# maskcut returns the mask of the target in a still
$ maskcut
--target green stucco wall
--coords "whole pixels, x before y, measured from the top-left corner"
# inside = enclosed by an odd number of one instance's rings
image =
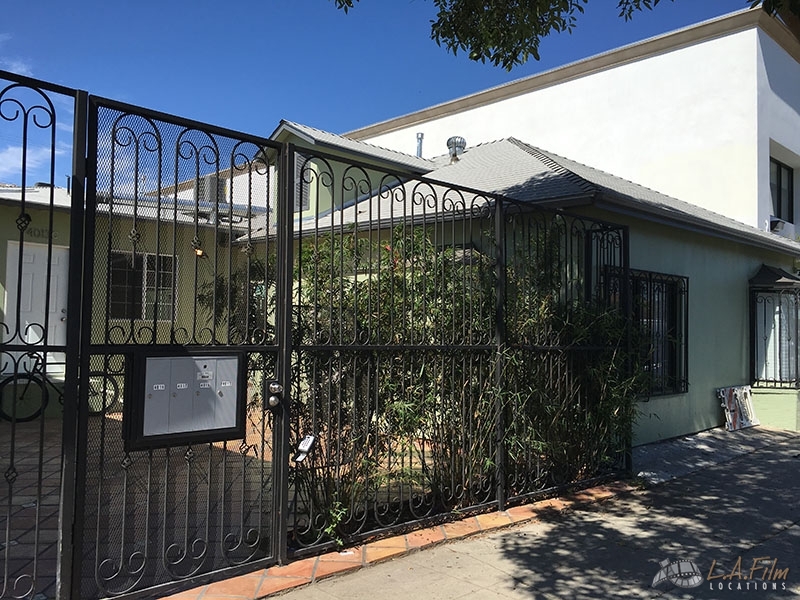
[[[795,431],[800,431],[800,392],[795,389],[785,389],[753,388],[752,393],[752,401],[756,416],[762,425],[770,427]]]
[[[639,403],[639,416],[634,429],[634,444],[638,445],[700,431],[722,425],[725,417],[714,390],[720,387],[750,384],[749,314],[748,281],[764,263],[792,270],[793,257],[697,233],[685,231],[608,212],[586,211],[593,215],[630,226],[630,252],[631,268],[681,275],[689,278],[688,349],[688,393],[654,397]]]
[[[178,224],[174,236],[175,252],[177,259],[177,306],[175,326],[191,334],[196,317],[195,330],[211,327],[210,313],[195,302],[195,290],[212,281],[214,273],[228,277],[228,254],[231,256],[233,270],[239,269],[246,256],[236,248],[229,248],[225,227],[221,227],[218,240],[212,227],[201,227],[198,234],[208,258],[198,259],[192,246],[192,239],[196,233],[192,224]],[[115,217],[112,221],[112,235],[109,249],[108,217],[99,213],[95,227],[94,294],[92,342],[101,344],[105,339],[106,326],[104,317],[107,285],[108,250],[130,252],[133,246],[128,236],[132,228],[132,220],[127,217]],[[0,205],[0,316],[0,321],[4,321],[6,282],[9,275],[6,271],[8,240],[19,241],[19,231],[15,222],[19,214],[18,206]],[[46,244],[50,234],[49,211],[28,207],[27,211],[32,219],[25,233],[25,242]],[[154,221],[140,219],[135,226],[141,237],[137,247],[138,252],[155,253],[157,249],[156,225]],[[53,245],[69,247],[69,213],[65,211],[53,211]],[[173,255],[173,228],[171,222],[162,222],[159,234],[161,241],[160,250],[162,254]],[[110,321],[112,341],[121,341],[128,336],[130,321]],[[168,342],[170,338],[170,321],[157,322],[157,342]],[[140,328],[151,326],[153,321],[136,320],[133,330],[141,330],[141,335],[148,337],[147,331]],[[204,340],[210,335],[207,328],[202,335]]]

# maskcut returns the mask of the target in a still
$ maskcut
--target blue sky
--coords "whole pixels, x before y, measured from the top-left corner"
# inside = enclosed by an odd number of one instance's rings
[[[341,133],[584,58],[626,44],[746,7],[746,0],[665,0],[653,11],[641,12],[629,23],[617,16],[616,0],[590,0],[573,33],[551,36],[541,46],[542,59],[508,71],[469,60],[465,54],[453,56],[430,40],[430,21],[435,12],[431,0],[362,0],[348,15],[336,10],[332,0],[262,0],[228,3],[217,0],[78,0],[39,0],[5,3],[0,30],[0,68],[134,104],[253,134],[269,135],[283,118]],[[4,180],[1,161],[12,143],[0,133],[0,181]]]

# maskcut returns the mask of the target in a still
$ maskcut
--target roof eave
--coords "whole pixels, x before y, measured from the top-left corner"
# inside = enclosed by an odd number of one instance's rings
[[[701,218],[685,213],[677,213],[673,210],[653,205],[646,207],[626,201],[623,197],[603,192],[597,195],[594,205],[598,209],[637,218],[687,231],[768,250],[785,252],[795,257],[800,257],[800,244],[776,236],[774,240],[730,229],[724,226],[713,224]]]
[[[415,174],[425,175],[435,169],[434,163],[428,168],[416,167],[410,164],[380,157],[365,151],[356,150],[314,138],[299,130],[283,120],[270,137],[274,141],[279,141],[279,138],[285,134],[294,135],[310,145],[328,151],[356,157],[360,160],[378,166],[387,166],[394,169]]]

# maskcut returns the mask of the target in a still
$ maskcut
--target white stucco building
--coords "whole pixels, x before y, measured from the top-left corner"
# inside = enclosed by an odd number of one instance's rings
[[[744,10],[526,78],[348,133],[349,137],[409,153],[418,149],[418,134],[422,134],[422,156],[429,157],[446,153],[446,140],[452,136],[464,136],[470,146],[511,136],[764,230],[780,230],[781,235],[794,239],[798,212],[797,185],[791,185],[800,167],[800,41],[780,22],[760,10]],[[770,182],[782,189],[783,200],[773,205]]]

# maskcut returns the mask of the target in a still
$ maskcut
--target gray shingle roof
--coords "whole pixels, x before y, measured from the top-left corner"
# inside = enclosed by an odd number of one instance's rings
[[[589,183],[559,168],[546,158],[533,155],[527,148],[512,138],[483,144],[469,148],[460,156],[458,161],[450,163],[449,155],[435,159],[440,166],[425,176],[431,179],[502,195],[521,201],[540,202],[548,200],[591,197],[597,191]]]
[[[437,165],[429,160],[338,135],[301,124],[285,120],[282,121],[270,138],[274,139],[279,136],[281,132],[288,131],[317,145],[331,149],[344,151],[350,154],[354,154],[369,159],[385,161],[420,174],[428,172]]]
[[[457,161],[451,162],[449,156],[441,156],[431,160],[424,159],[369,144],[293,122],[283,121],[271,137],[278,137],[282,131],[288,131],[314,144],[374,161],[389,163],[409,170],[430,180],[527,202],[566,207],[581,204],[591,204],[606,210],[663,223],[679,228],[800,256],[800,244],[787,238],[759,229],[706,209],[677,199],[613,175],[530,145],[514,138],[505,139],[467,148]],[[344,209],[352,213],[345,223],[362,212],[363,206]]]
[[[426,176],[455,185],[479,189],[522,201],[566,205],[580,201],[613,211],[667,223],[678,228],[693,230],[717,237],[731,239],[770,249],[790,252],[800,256],[800,244],[789,239],[764,231],[701,207],[677,199],[613,175],[530,145],[512,138],[468,148],[454,164],[442,164],[443,159],[436,159],[440,166]]]

